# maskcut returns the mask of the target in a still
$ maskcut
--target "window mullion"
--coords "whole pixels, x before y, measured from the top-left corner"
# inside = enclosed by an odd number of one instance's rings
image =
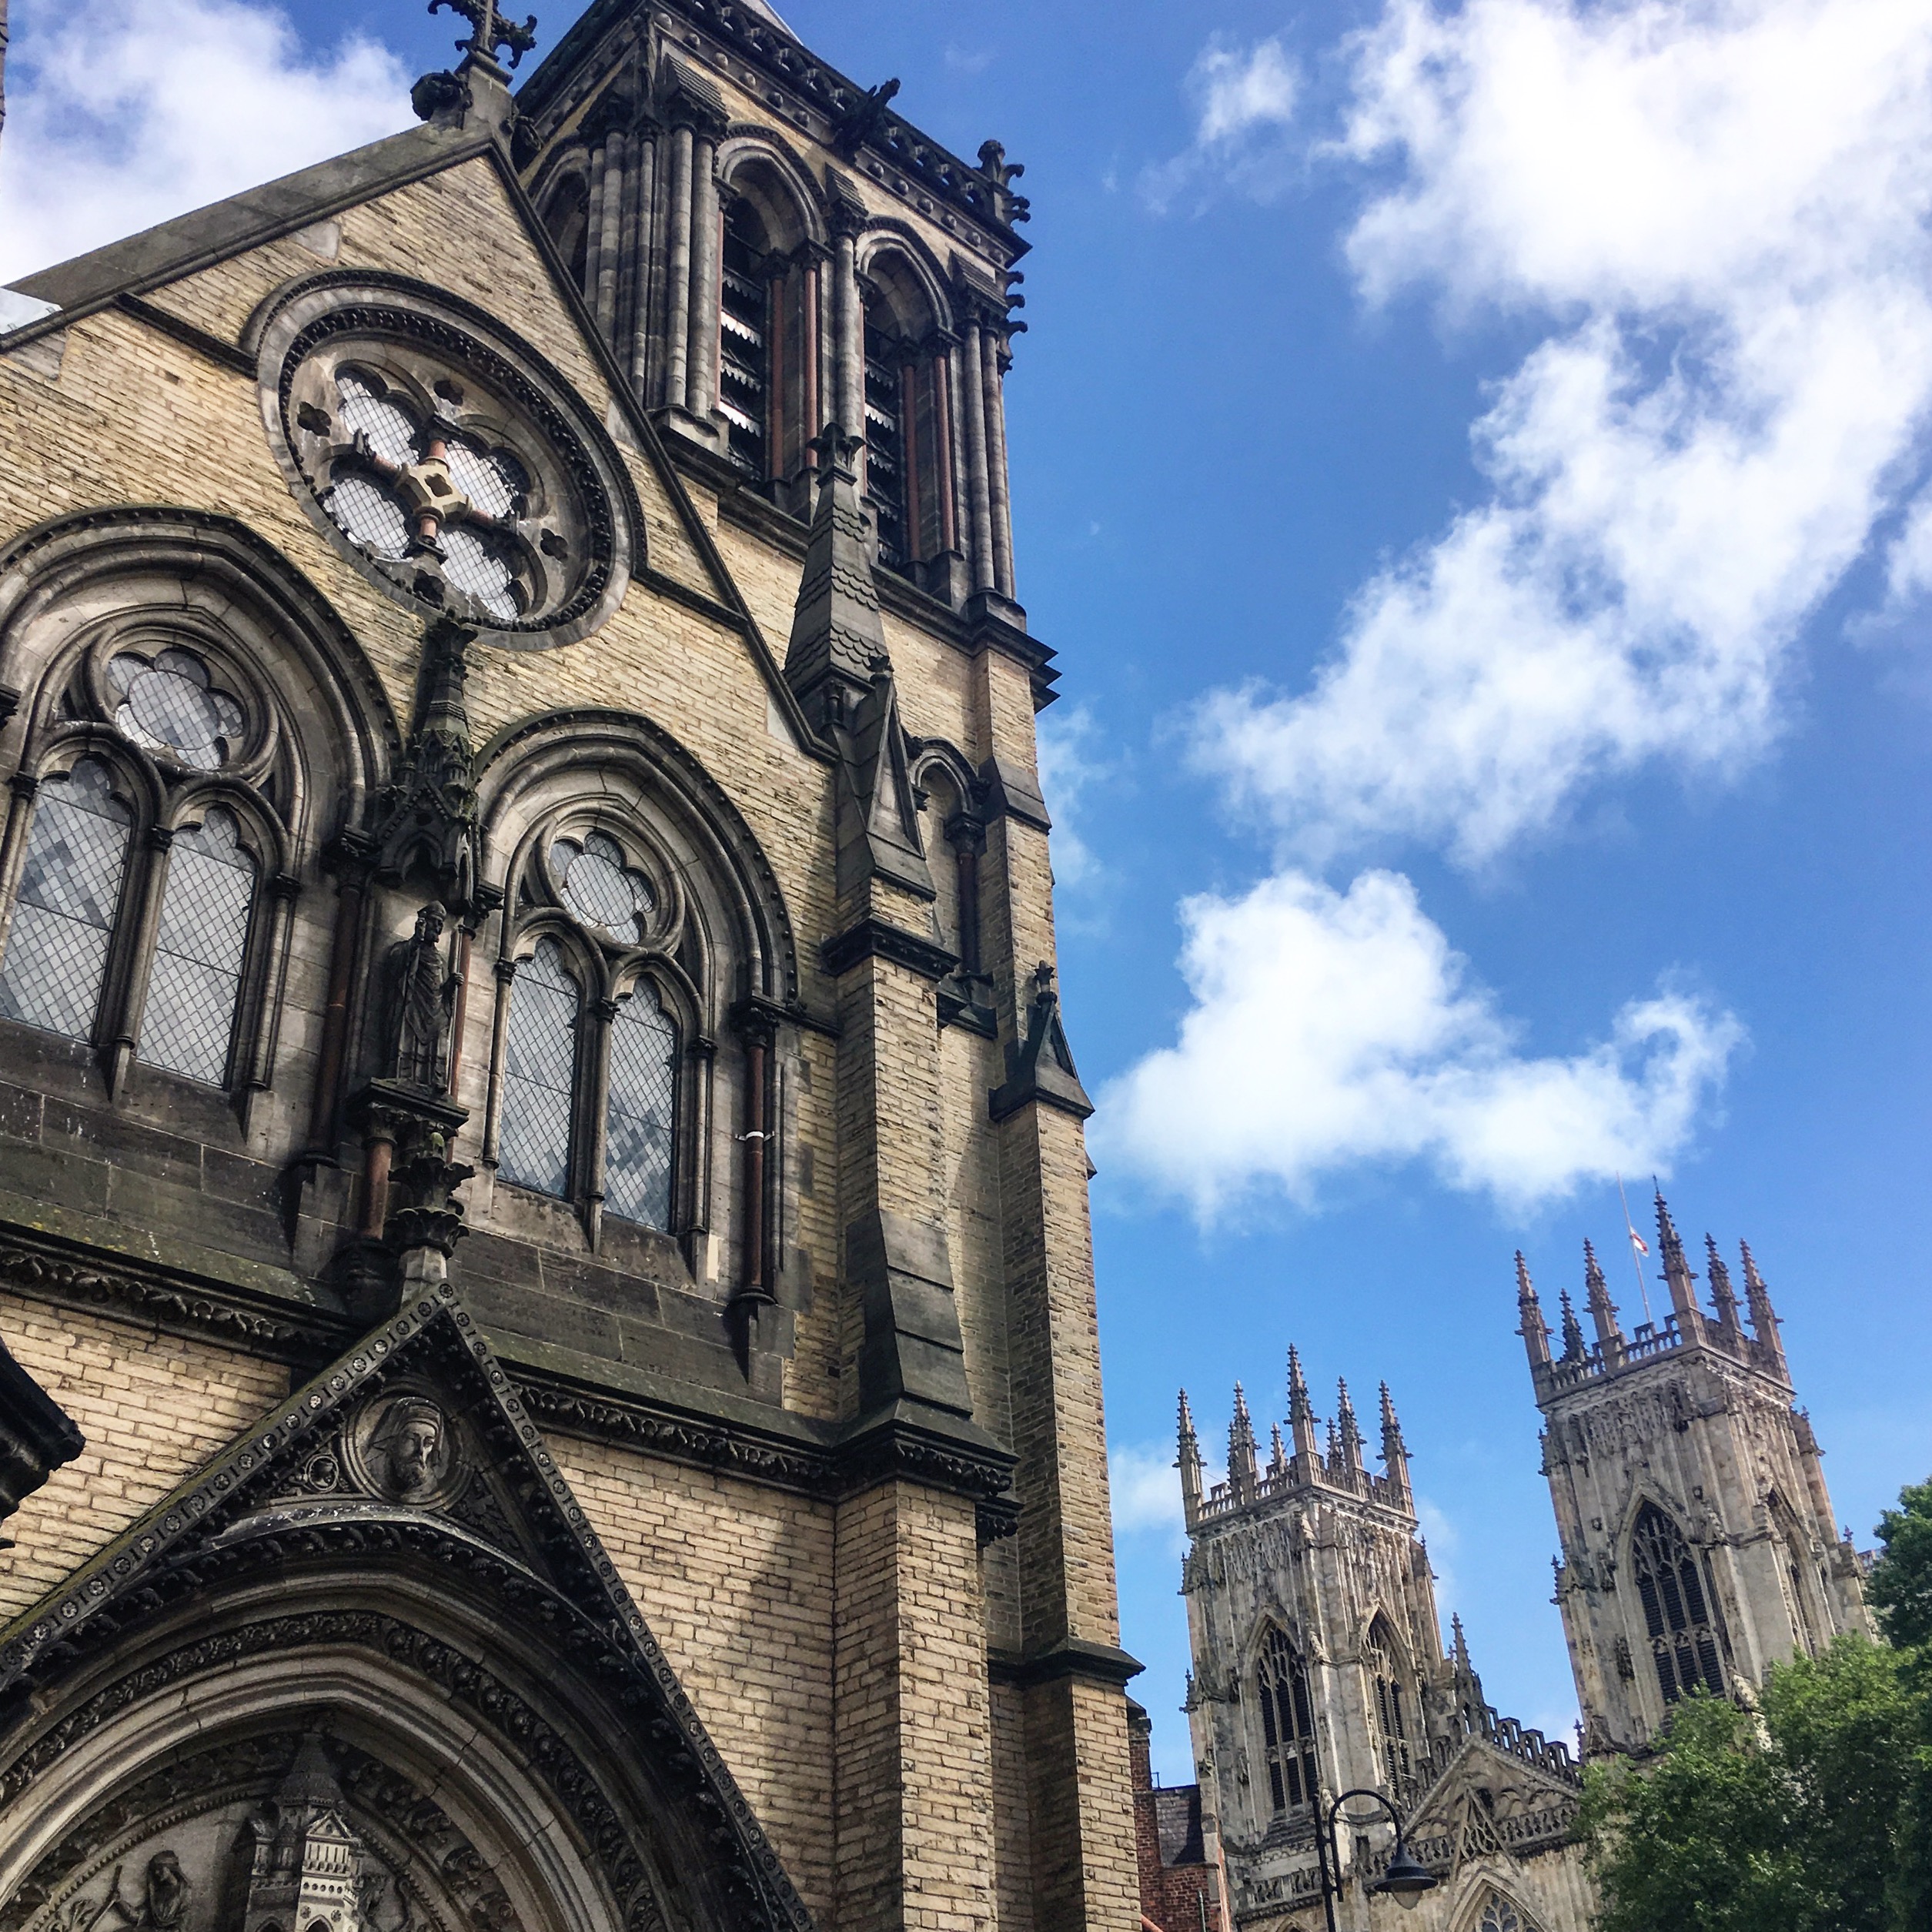
[[[41,787],[39,780],[25,771],[16,771],[9,780],[9,808],[3,838],[0,838],[0,958],[4,958],[18,896],[29,831]]]
[[[585,1226],[593,1251],[600,1245],[605,1188],[604,1176],[610,1089],[610,1033],[617,1011],[617,1002],[607,996],[587,1000],[582,1006],[576,1082],[579,1098],[576,1141],[581,1152],[577,1182]]]
[[[278,871],[257,887],[258,901],[252,914],[242,968],[242,996],[232,1048],[233,1080],[246,1129],[256,1095],[271,1088],[281,1022],[285,1005],[294,906],[301,889],[297,877]],[[260,918],[260,893],[267,895],[268,918]]]
[[[149,827],[145,837],[133,843],[119,908],[101,1008],[99,1034],[109,1092],[119,1095],[132,1061],[139,1033],[175,834],[172,829],[157,824]]]
[[[481,1154],[483,1162],[493,1171],[499,1162],[505,1074],[513,986],[518,963],[513,958],[504,957],[495,961],[496,988]]]

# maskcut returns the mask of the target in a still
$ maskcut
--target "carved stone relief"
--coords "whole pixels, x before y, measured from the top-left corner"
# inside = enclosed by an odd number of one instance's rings
[[[284,1731],[229,1740],[154,1771],[95,1810],[42,1859],[0,1915],[0,1932],[521,1932],[516,1910],[493,1874],[493,1861],[409,1777],[352,1744],[317,1732]]]

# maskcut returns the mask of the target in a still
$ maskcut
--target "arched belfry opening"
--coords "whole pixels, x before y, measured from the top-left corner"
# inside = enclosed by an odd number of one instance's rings
[[[884,249],[873,256],[867,270],[864,318],[863,423],[866,491],[874,513],[879,565],[916,583],[925,583],[934,560],[955,547],[949,364],[944,320],[924,279],[902,252]]]
[[[456,1932],[466,1924],[510,1932],[807,1931],[811,1920],[526,1410],[446,1283],[385,1324],[189,1479],[18,1624],[0,1660],[9,1720],[0,1731],[0,1927],[42,1932],[82,1923],[129,1932]]]

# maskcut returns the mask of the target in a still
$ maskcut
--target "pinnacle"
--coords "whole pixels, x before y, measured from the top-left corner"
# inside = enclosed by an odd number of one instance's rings
[[[1523,1251],[1519,1248],[1514,1255],[1519,1301],[1534,1302],[1537,1298]]]

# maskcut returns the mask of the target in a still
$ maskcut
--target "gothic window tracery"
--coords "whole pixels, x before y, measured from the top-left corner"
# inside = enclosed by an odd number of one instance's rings
[[[137,1061],[220,1089],[246,1084],[252,1056],[239,1036],[252,978],[259,991],[271,960],[257,937],[267,878],[276,876],[286,831],[269,797],[289,756],[266,696],[202,641],[155,634],[129,619],[70,663],[65,702],[42,718],[50,739],[17,808],[28,815],[22,856],[0,941],[0,1016],[102,1051],[112,1083]]]
[[[1473,1932],[1538,1932],[1538,1928],[1519,1912],[1515,1904],[1503,1894],[1492,1889],[1487,1896]]]
[[[271,439],[297,495],[333,543],[387,593],[486,629],[562,642],[584,634],[616,605],[627,576],[633,495],[607,438],[534,356],[493,347],[480,318],[474,333],[413,292],[343,286],[296,296],[263,326],[263,383],[272,393]]]
[[[1397,1792],[1407,1788],[1413,1777],[1412,1742],[1416,1716],[1396,1637],[1385,1616],[1378,1614],[1372,1624],[1363,1655],[1370,1692],[1372,1724],[1387,1783]]]
[[[1653,1503],[1644,1504],[1631,1531],[1630,1569],[1646,1623],[1660,1691],[1666,1703],[1673,1703],[1700,1687],[1719,1696],[1725,1691],[1718,1640],[1699,1563],[1679,1526]]]
[[[668,945],[676,937],[680,906],[667,871],[637,840],[600,825],[579,824],[567,815],[551,824],[523,863],[520,922],[511,921],[509,1000],[502,1051],[496,1159],[503,1179],[582,1206],[597,1220],[605,1215],[667,1232],[674,1231],[684,1038]]]
[[[1270,1800],[1275,1815],[1317,1802],[1319,1793],[1312,1707],[1307,1670],[1284,1632],[1272,1627],[1262,1649],[1257,1673]]]

